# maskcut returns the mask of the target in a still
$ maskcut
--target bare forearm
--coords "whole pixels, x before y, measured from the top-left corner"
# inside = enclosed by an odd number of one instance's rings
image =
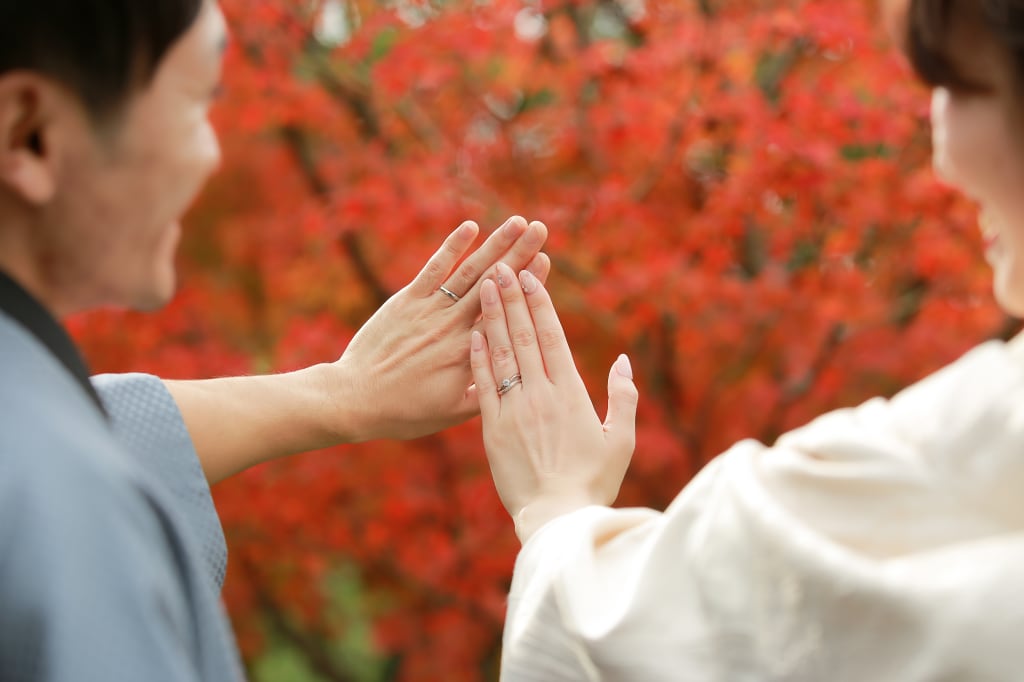
[[[337,386],[330,387],[327,383],[336,380],[336,369],[328,365],[318,365],[299,371],[285,374],[192,381],[165,381],[181,411],[208,480],[213,484],[255,465],[276,458],[356,440],[354,430],[349,431],[343,405],[339,405]]]
[[[397,293],[361,328],[338,361],[280,375],[166,383],[179,406],[209,481],[214,483],[254,465],[283,456],[338,444],[384,438],[414,439],[462,422],[479,413],[476,394],[468,389],[472,381],[467,361],[469,334],[479,315],[480,273],[490,271],[499,259],[517,268],[526,267],[542,282],[550,271],[550,260],[539,252],[548,232],[545,226],[514,217],[457,266],[478,234],[476,223],[466,223],[450,235],[411,284]]]

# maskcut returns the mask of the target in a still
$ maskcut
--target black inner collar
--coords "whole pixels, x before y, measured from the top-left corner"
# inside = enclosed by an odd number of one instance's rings
[[[107,414],[98,394],[89,379],[89,371],[86,364],[74,343],[63,327],[47,310],[16,282],[0,270],[0,309],[19,323],[33,335],[55,356],[80,385],[104,416]]]

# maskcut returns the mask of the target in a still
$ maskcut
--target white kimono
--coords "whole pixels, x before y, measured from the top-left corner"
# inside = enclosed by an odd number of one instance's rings
[[[502,665],[503,682],[575,680],[877,682],[1024,680],[1024,342],[988,343],[890,400],[875,399],[856,408],[836,411],[782,437],[771,449],[751,440],[739,443],[707,466],[663,513],[645,509],[586,508],[548,523],[525,544],[517,561],[508,608]]]

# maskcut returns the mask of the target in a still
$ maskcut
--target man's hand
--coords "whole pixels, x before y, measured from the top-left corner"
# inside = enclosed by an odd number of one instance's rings
[[[479,249],[455,267],[477,237],[478,227],[472,222],[465,223],[449,237],[412,282],[394,296],[361,328],[342,356],[333,366],[333,375],[326,388],[340,415],[338,440],[353,442],[384,438],[409,439],[433,433],[478,415],[479,409],[469,363],[469,332],[478,327],[481,311],[479,289],[484,275],[500,260],[518,269],[528,269],[543,282],[550,272],[550,260],[539,251],[548,236],[546,227],[537,221],[528,225],[524,218],[513,217],[491,235]]]
[[[432,433],[470,418],[479,412],[469,364],[469,333],[480,324],[480,279],[499,259],[526,268],[543,281],[550,271],[550,260],[539,251],[548,234],[544,225],[513,217],[457,267],[479,233],[475,223],[466,223],[450,236],[413,282],[390,299],[361,329],[338,361],[277,375],[165,382],[178,404],[209,481],[214,483],[264,461],[300,452],[378,438],[412,438]]]

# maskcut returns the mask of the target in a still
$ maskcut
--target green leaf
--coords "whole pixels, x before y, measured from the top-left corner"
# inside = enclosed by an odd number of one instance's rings
[[[369,63],[372,64],[386,57],[394,47],[398,39],[398,30],[393,27],[387,27],[375,36],[372,45],[369,57]]]

